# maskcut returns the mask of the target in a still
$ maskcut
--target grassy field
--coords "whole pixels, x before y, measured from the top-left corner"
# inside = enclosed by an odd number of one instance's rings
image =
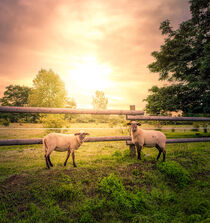
[[[209,178],[210,168],[210,142],[206,143],[172,144],[167,146],[166,163],[155,161],[158,152],[153,148],[143,148],[142,161],[129,157],[129,149],[124,142],[103,142],[99,143],[84,143],[76,152],[77,169],[73,167],[71,157],[66,167],[62,166],[67,154],[54,152],[51,157],[54,167],[49,170],[45,167],[42,145],[0,147],[0,222],[36,223],[73,222],[105,222],[129,222],[133,223],[142,222],[188,222],[210,222]],[[0,138],[34,138],[41,137],[46,134],[45,130],[37,129],[26,130],[14,129],[27,127],[33,128],[42,127],[38,125],[19,125],[10,125],[9,129],[0,131]],[[109,129],[103,130],[89,129],[91,136],[97,136],[128,135],[128,131],[124,129]],[[209,133],[187,131],[183,132],[176,132],[166,131],[168,138],[205,136]],[[86,127],[94,128],[101,127],[109,127],[105,125],[87,124],[76,125],[71,127],[79,128]]]

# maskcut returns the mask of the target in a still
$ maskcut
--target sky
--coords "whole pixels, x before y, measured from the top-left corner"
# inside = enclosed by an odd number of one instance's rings
[[[91,108],[92,97],[97,89],[103,91],[108,99],[108,109],[129,109],[129,105],[136,105],[136,109],[143,109],[145,105],[143,99],[147,97],[149,89],[154,85],[164,85],[158,79],[158,73],[151,73],[147,67],[155,59],[150,55],[154,51],[159,51],[165,37],[161,35],[159,28],[161,21],[169,19],[173,27],[177,28],[180,23],[190,18],[189,4],[187,0],[81,0],[2,0],[0,4],[0,97],[2,97],[7,85],[16,85],[33,86],[33,80],[40,69],[52,70],[59,75],[64,82],[69,97],[74,98],[78,108]]]

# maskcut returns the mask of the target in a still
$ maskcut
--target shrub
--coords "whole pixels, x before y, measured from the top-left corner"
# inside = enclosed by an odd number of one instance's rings
[[[184,186],[190,182],[190,175],[186,169],[184,168],[178,163],[174,161],[166,161],[166,162],[159,164],[158,167],[162,173],[163,172],[165,174],[172,180],[180,186]]]
[[[80,220],[81,223],[85,223],[96,222],[95,218],[96,219],[99,220],[103,218],[103,216],[105,209],[106,201],[104,199],[100,199],[98,197],[91,199],[87,200],[81,208],[80,212],[82,213]]]
[[[111,174],[107,177],[103,178],[103,179],[99,184],[99,188],[101,192],[105,195],[106,201],[109,200],[109,204],[117,210],[125,217],[127,214],[125,213],[129,211],[132,212],[137,212],[143,210],[145,207],[145,200],[143,195],[140,191],[136,194],[134,194],[129,191],[125,190],[125,189],[120,179],[114,174]]]
[[[0,119],[0,124],[6,126],[6,127],[9,126],[10,122],[9,119]]]
[[[65,127],[66,123],[65,118],[64,120],[64,115],[58,114],[49,114],[45,116],[42,116],[42,118],[40,118],[40,120],[44,128],[61,128]],[[53,131],[55,132],[60,132],[62,131],[57,129],[55,130]],[[50,132],[50,130],[47,130],[47,132]]]

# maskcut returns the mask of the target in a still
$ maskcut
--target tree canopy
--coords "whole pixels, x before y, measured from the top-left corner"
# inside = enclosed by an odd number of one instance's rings
[[[160,28],[162,35],[166,36],[164,43],[161,47],[159,52],[157,51],[152,52],[152,55],[156,60],[148,66],[151,72],[159,72],[159,80],[166,80],[172,85],[161,88],[155,87],[150,89],[151,94],[144,100],[147,101],[146,110],[152,114],[157,114],[163,112],[181,110],[186,113],[210,113],[210,53],[210,35],[210,19],[209,0],[205,0],[201,1],[197,0],[190,0],[190,9],[192,16],[192,18],[180,24],[179,28],[175,31],[171,26],[170,21],[166,20],[161,23]]]
[[[59,75],[54,73],[51,69],[48,71],[44,69],[41,69],[38,73],[33,81],[33,87],[32,91],[29,96],[29,105],[35,107],[64,107],[66,103],[67,95],[63,81],[60,79]]]
[[[4,90],[4,95],[0,100],[2,106],[24,106],[28,104],[28,99],[29,93],[30,93],[32,89],[29,87],[17,85],[9,85],[8,87],[7,85],[5,92]]]

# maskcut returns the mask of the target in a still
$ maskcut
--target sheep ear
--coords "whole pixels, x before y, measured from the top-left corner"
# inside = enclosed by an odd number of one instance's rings
[[[80,135],[82,133],[76,133],[73,135],[77,136],[75,135]]]
[[[85,135],[91,135],[89,133],[85,133]]]
[[[138,126],[141,126],[141,123],[137,123]]]
[[[131,125],[131,123],[127,123],[127,125]]]

